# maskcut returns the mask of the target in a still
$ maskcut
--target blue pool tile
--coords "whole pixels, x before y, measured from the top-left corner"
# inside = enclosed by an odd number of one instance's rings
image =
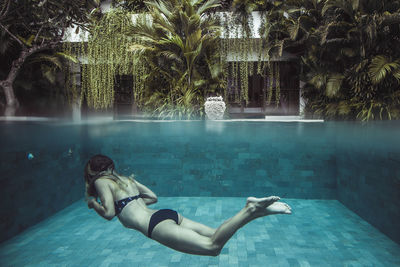
[[[51,217],[9,240],[0,244],[0,266],[87,266],[91,267],[106,266],[165,266],[169,267],[204,266],[275,266],[279,267],[340,266],[400,266],[400,246],[394,242],[335,200],[312,200],[286,199],[294,211],[291,216],[283,215],[270,216],[254,221],[240,229],[225,246],[218,257],[195,256],[181,253],[165,247],[137,232],[122,227],[116,218],[109,222],[99,217],[81,201],[75,203]],[[160,197],[154,208],[173,207],[188,218],[216,227],[242,207],[246,198],[184,197]]]

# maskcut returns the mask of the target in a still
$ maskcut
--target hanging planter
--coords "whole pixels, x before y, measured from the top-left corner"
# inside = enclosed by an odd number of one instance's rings
[[[218,120],[223,119],[224,114],[226,107],[225,103],[223,100],[222,96],[218,97],[208,97],[204,105],[205,105],[205,112],[209,120]]]

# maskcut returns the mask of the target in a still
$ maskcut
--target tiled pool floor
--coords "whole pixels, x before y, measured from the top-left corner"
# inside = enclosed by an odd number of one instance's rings
[[[77,202],[46,220],[34,226],[12,239],[0,245],[0,266],[172,266],[324,266],[400,266],[400,246],[392,241],[336,200],[314,200],[286,199],[285,201],[292,206],[294,213],[290,215],[279,215],[266,217],[252,222],[239,230],[227,244],[219,257],[192,256],[180,253],[165,247],[137,232],[122,227],[116,217],[110,222],[97,216],[93,210],[88,210],[84,201]],[[239,210],[245,202],[245,198],[160,197],[154,208],[174,208],[187,217],[215,227]]]

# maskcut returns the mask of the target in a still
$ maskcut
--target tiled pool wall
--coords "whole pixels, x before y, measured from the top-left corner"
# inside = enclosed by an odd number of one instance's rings
[[[84,188],[82,176],[83,166],[90,156],[97,153],[109,155],[115,160],[118,171],[124,174],[134,173],[139,181],[147,185],[160,196],[213,196],[224,197],[274,194],[289,198],[338,199],[397,242],[398,234],[395,229],[398,224],[399,189],[389,185],[399,179],[398,165],[386,162],[389,151],[397,151],[391,157],[398,160],[400,149],[389,150],[383,149],[374,150],[371,162],[379,158],[382,165],[371,167],[375,172],[368,171],[369,181],[375,179],[379,185],[379,177],[386,177],[386,190],[373,186],[375,194],[386,201],[366,206],[364,198],[373,200],[362,187],[351,184],[358,172],[358,167],[364,167],[363,163],[354,162],[363,154],[362,145],[356,138],[345,144],[346,136],[336,133],[337,124],[271,123],[237,122],[233,123],[214,122],[165,122],[161,123],[127,122],[116,122],[95,125],[70,125],[58,126],[42,124],[18,124],[1,125],[1,140],[7,140],[1,153],[1,169],[4,174],[0,179],[2,193],[0,241],[7,239],[75,201],[82,199]],[[29,152],[36,156],[31,160],[26,159]],[[369,216],[376,213],[386,219]],[[361,155],[353,155],[360,148]],[[353,150],[351,144],[359,144]],[[389,190],[392,195],[385,195]]]
[[[9,122],[0,124],[0,136],[1,140],[0,165],[1,174],[0,179],[0,242],[13,236],[75,202],[83,196],[83,180],[81,176],[83,162],[89,156],[83,153],[84,144],[77,142],[80,138],[80,132],[65,128],[62,135],[51,125],[32,123],[16,123]],[[31,152],[34,157],[29,161],[27,154]]]
[[[389,124],[381,123],[378,128],[370,125],[366,125],[359,129],[352,127],[347,127],[346,133],[338,136],[337,149],[337,176],[338,200],[350,209],[377,228],[396,242],[400,244],[400,154],[399,127],[393,128]]]
[[[112,156],[119,171],[125,174],[134,173],[138,180],[149,186],[160,196],[210,196],[229,197],[273,194],[293,198],[336,199],[336,176],[334,143],[331,138],[324,133],[325,129],[318,127],[306,127],[302,129],[288,125],[273,123],[268,125],[247,123],[207,123],[200,122],[160,123],[138,123],[134,124],[126,122],[118,125],[96,126],[89,129],[90,151]],[[320,136],[317,141],[309,137],[317,132]],[[252,126],[255,130],[249,131]]]

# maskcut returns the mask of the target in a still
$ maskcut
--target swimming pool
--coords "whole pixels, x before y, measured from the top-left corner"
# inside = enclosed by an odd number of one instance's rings
[[[398,138],[400,122],[380,122],[365,124],[349,122],[328,122],[322,123],[238,121],[206,121],[148,122],[119,121],[115,122],[80,124],[33,122],[9,122],[0,124],[2,145],[1,158],[1,169],[2,207],[1,240],[5,240],[60,210],[82,199],[84,186],[82,176],[83,165],[91,155],[98,153],[107,154],[115,160],[117,169],[126,174],[135,173],[139,181],[147,185],[160,196],[168,200],[176,198],[202,198],[205,203],[216,197],[219,201],[231,197],[242,199],[250,195],[261,196],[272,194],[291,199],[313,199],[336,202],[351,210],[396,242],[400,244],[400,231],[397,226],[400,222],[400,142]],[[33,158],[27,158],[30,152]]]

